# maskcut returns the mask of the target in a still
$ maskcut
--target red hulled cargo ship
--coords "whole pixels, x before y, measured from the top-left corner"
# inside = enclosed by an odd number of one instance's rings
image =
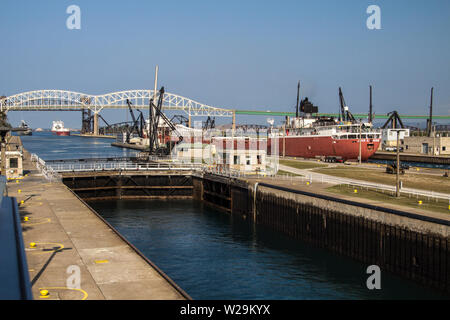
[[[297,97],[297,103],[296,116],[291,122],[288,117],[280,132],[272,134],[268,142],[269,151],[275,143],[274,138],[277,138],[278,150],[280,156],[309,158],[325,158],[325,160],[338,161],[354,160],[361,158],[361,161],[367,161],[377,150],[380,144],[381,138],[381,131],[373,129],[371,121],[371,110],[369,113],[369,123],[357,122],[349,110],[345,103],[341,88],[339,88],[340,109],[339,120],[332,117],[314,117],[313,115],[318,113],[318,107],[313,105],[306,97],[298,106],[299,91]]]
[[[269,151],[274,143],[273,139],[278,137],[278,150],[280,156],[309,158],[332,158],[343,161],[355,159],[359,158],[361,152],[361,160],[365,161],[376,152],[380,144],[380,137],[381,133],[374,130],[367,124],[330,124],[323,126],[320,125],[320,119],[309,127],[294,129],[291,128],[271,136],[268,142]]]

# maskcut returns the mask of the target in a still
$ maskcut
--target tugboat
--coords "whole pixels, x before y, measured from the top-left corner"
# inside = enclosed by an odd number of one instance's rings
[[[18,136],[19,135],[24,136],[31,136],[32,134],[32,130],[24,120],[21,120],[21,125],[18,127],[23,130],[17,131]]]
[[[69,129],[65,128],[64,125],[63,121],[53,121],[51,130],[53,134],[55,134],[59,136],[69,136],[70,134],[70,133]]]

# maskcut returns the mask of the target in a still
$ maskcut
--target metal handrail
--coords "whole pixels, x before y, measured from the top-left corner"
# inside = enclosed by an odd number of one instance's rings
[[[276,179],[281,180],[289,180],[293,182],[297,180],[298,181],[303,183],[308,182],[311,184],[314,182],[326,183],[335,184],[342,184],[350,186],[373,189],[378,190],[384,191],[395,192],[397,187],[393,186],[385,185],[381,186],[377,184],[368,182],[361,182],[351,181],[334,177],[326,177],[322,175],[318,178],[319,177],[311,175],[301,176],[290,176],[277,176]],[[403,188],[399,191],[404,194],[408,194],[414,197],[426,197],[430,198],[448,200],[450,203],[450,195],[436,192],[432,191],[422,190],[412,190],[409,188]]]
[[[122,162],[118,161],[106,162],[103,161],[99,162],[98,159],[93,159],[94,161],[85,160],[81,163],[76,160],[62,161],[49,161],[47,162],[37,156],[38,155],[32,154],[32,161],[36,163],[38,170],[44,174],[48,178],[60,178],[59,173],[66,172],[81,172],[104,171],[138,171],[171,170],[184,171],[201,170],[203,165],[200,163],[156,163]]]

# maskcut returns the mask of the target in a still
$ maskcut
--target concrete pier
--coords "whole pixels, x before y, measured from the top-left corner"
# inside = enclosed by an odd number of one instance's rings
[[[34,299],[41,300],[122,299],[147,299],[170,300],[189,299],[190,297],[159,269],[123,238],[110,226],[62,183],[49,183],[33,168],[28,154],[26,154],[24,164],[29,173],[24,179],[9,181],[8,186],[9,195],[17,198],[20,205],[24,241]],[[40,290],[47,290],[50,294],[42,295]]]

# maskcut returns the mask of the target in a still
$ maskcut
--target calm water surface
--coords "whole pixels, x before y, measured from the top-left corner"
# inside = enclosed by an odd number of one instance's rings
[[[366,270],[367,266],[289,238],[261,227],[252,227],[240,219],[232,219],[229,215],[218,212],[195,201],[140,201],[121,200],[90,202],[91,206],[96,210],[123,235],[188,293],[195,299],[415,299],[450,298],[389,274],[382,273],[382,291],[369,291],[366,286],[367,275]]]
[[[115,140],[111,139],[97,138],[90,138],[74,136],[60,136],[54,135],[50,132],[33,132],[33,136],[21,136],[21,139],[26,150],[37,155],[44,160],[76,159],[85,158],[121,156],[134,156],[137,152],[132,150],[110,146]]]

